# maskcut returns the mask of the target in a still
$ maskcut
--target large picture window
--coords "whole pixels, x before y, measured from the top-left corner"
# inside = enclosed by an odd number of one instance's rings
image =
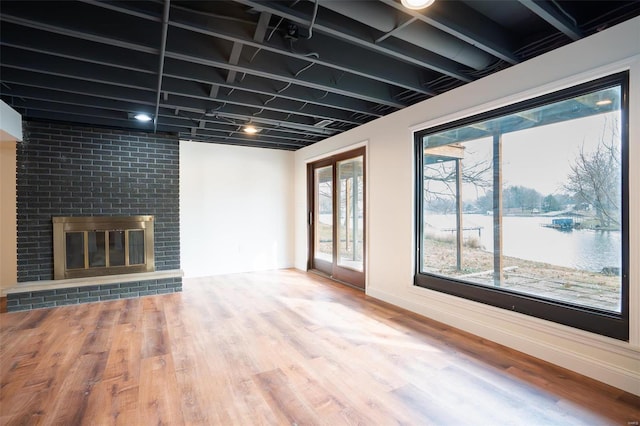
[[[415,133],[416,159],[416,285],[542,318],[623,340],[628,340],[628,185],[627,181],[628,155],[627,73],[621,73],[544,96]]]

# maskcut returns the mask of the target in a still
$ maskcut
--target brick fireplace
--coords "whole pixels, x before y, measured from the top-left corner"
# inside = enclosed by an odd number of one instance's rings
[[[176,136],[167,134],[154,134],[102,128],[95,128],[36,121],[25,121],[23,127],[25,140],[17,145],[17,162],[18,284],[7,291],[7,310],[12,311],[180,291],[182,287],[182,274],[180,270],[179,211],[179,142]],[[154,220],[153,272],[125,273],[101,277],[82,277],[54,281],[53,228],[53,217],[103,217],[152,216]]]

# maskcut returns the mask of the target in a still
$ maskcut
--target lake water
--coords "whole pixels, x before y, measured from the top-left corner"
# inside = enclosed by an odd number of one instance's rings
[[[507,216],[503,218],[503,255],[595,272],[599,272],[605,267],[621,267],[621,233],[616,231],[572,230],[568,231],[561,231],[551,228],[547,228],[541,225],[551,223],[551,218],[545,217],[527,217]],[[485,250],[489,252],[493,252],[493,219],[492,215],[466,214],[463,217],[463,227],[482,227],[480,241]],[[435,229],[450,229],[455,228],[455,215],[440,215],[428,214],[425,221]],[[464,237],[478,236],[478,231],[465,231]]]

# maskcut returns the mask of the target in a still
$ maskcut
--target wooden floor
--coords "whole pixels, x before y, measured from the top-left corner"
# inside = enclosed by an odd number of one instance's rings
[[[0,424],[121,425],[195,424],[218,425],[410,424],[417,425],[568,425],[635,424],[640,420],[640,398],[500,346],[374,300],[357,291],[333,283],[321,277],[289,270],[224,276],[184,281],[184,293],[15,313],[1,314],[1,353]]]

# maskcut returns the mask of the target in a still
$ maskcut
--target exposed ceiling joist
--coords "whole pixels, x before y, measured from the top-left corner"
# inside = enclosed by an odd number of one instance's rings
[[[404,8],[397,2],[393,0],[380,0],[385,4],[410,15],[414,18],[421,21],[477,47],[494,56],[511,64],[515,64],[519,62],[518,58],[513,54],[514,46],[509,33],[495,25],[495,23],[466,6],[460,2],[449,2],[447,9],[433,10],[428,10],[428,12],[414,11]]]
[[[570,16],[562,13],[562,9],[558,9],[554,4],[545,0],[519,0],[523,5],[550,24],[555,28],[563,33],[572,40],[575,41],[583,37],[580,30]]]
[[[82,0],[2,0],[0,19],[0,93],[2,100],[22,114],[25,119],[64,121],[86,125],[175,133],[181,138],[199,141],[290,150],[299,149],[516,64],[640,14],[640,2],[632,0],[503,0],[498,8],[493,0],[436,1],[430,8],[415,12],[403,8],[398,0],[339,1],[321,0],[220,0],[209,2],[190,0],[120,1]],[[152,123],[142,123],[131,118],[141,111],[155,117]],[[242,130],[249,122],[261,131],[249,136]]]
[[[234,41],[229,60],[229,64],[234,65],[238,65],[239,60],[243,45],[240,42]],[[226,78],[227,83],[234,83],[236,76],[236,70],[228,70],[227,80]]]
[[[389,47],[384,47],[375,43],[365,31],[357,31],[345,20],[339,18],[341,22],[325,23],[321,20],[317,20],[314,26],[315,30],[343,40],[360,47],[377,52],[385,56],[416,65],[444,74],[462,81],[468,82],[472,79],[460,72],[455,66],[453,61],[449,61],[445,58],[425,52],[420,55],[414,55]],[[308,18],[296,11],[288,10],[280,3],[271,1],[261,2],[250,0],[236,0],[259,11],[266,11],[300,25],[305,25],[309,22]]]
[[[157,80],[158,80],[156,92],[156,100],[155,111],[153,116],[154,132],[157,131],[157,118],[160,102],[162,86],[163,72],[167,40],[167,36],[170,8],[170,0],[164,0],[164,9],[162,22],[161,39],[159,56],[158,75]]]

